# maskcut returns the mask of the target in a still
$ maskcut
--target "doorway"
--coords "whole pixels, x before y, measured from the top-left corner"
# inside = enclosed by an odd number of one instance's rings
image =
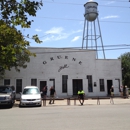
[[[80,88],[83,89],[82,79],[73,79],[73,95],[77,95],[78,91]]]
[[[110,94],[110,89],[113,84],[112,80],[107,80],[107,92],[109,96]]]
[[[43,87],[47,85],[47,81],[40,81],[40,93],[42,91]]]

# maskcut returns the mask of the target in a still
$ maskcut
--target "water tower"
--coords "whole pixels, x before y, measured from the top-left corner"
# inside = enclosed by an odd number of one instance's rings
[[[98,58],[98,51],[102,51],[103,52],[103,56],[105,60],[105,55],[103,43],[101,32],[98,16],[98,10],[97,12],[98,3],[91,0],[91,1],[88,2],[84,5],[85,9],[85,13],[84,15],[85,19],[84,24],[83,36],[82,43],[82,50],[85,46],[86,49],[96,49],[97,55],[97,60]],[[100,43],[102,44],[98,45],[100,44],[97,44],[99,39],[100,39]]]

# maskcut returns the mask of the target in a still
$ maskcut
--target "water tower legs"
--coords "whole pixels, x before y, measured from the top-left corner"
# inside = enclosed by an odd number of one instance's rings
[[[98,16],[97,18],[97,26],[98,26],[96,31],[96,21],[95,23],[96,19],[95,21],[88,21],[85,19],[84,24],[83,34],[82,45],[82,50],[83,48],[90,49],[95,49],[97,53],[97,60],[98,58],[98,51],[100,51],[104,52],[103,53],[103,57],[105,60],[105,55],[103,43],[101,32],[99,21]],[[100,38],[101,45],[98,44],[98,39]],[[101,48],[102,49],[98,50],[98,47],[100,48],[100,45],[101,47]],[[86,46],[84,42],[86,41]],[[86,24],[87,24],[87,28],[86,29]],[[95,45],[92,44],[95,43]],[[85,22],[87,21],[87,23]]]
[[[101,36],[100,38],[102,46],[103,53],[104,57],[105,60],[105,57],[106,59],[105,54],[103,43],[102,37],[101,32],[100,25],[98,17],[97,18],[98,24],[100,36]]]

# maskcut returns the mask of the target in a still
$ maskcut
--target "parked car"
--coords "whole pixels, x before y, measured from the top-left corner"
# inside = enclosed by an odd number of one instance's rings
[[[15,102],[15,96],[16,94],[14,90],[14,86],[6,85],[8,86],[3,85],[1,86],[0,87],[0,107],[2,105],[6,105],[10,107],[11,109],[12,107]]]
[[[36,86],[26,86],[23,90],[22,94],[21,92],[20,95],[21,93],[20,98],[20,102],[19,107],[26,106],[37,106],[41,107],[42,103],[41,94],[38,87]]]

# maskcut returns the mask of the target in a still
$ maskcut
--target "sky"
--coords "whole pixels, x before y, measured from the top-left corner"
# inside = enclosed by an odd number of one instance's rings
[[[44,47],[65,48],[81,48],[82,46],[83,35],[84,25],[85,17],[84,19],[85,10],[84,5],[89,1],[85,0],[43,0],[43,5],[39,11],[38,9],[37,16],[35,17],[30,17],[28,18],[34,20],[34,21],[29,29],[21,29],[24,35],[30,34],[29,35],[33,35],[37,34],[39,37],[43,42],[39,44],[35,43],[33,40],[29,39],[31,48],[32,47]],[[97,8],[98,14],[99,23],[100,25],[101,35],[97,34],[100,32],[98,31],[99,27],[98,24],[97,19],[95,20],[97,33],[95,34],[100,36],[97,40],[97,46],[101,47],[102,45],[104,46],[105,58],[107,59],[116,59],[125,53],[130,52],[130,4],[129,0],[95,0],[93,1],[98,3],[98,10]],[[103,55],[102,48],[100,48],[98,54],[99,60],[100,58],[104,58]],[[90,46],[93,44],[93,46],[96,45],[93,41]],[[92,27],[90,26],[89,27],[89,33]],[[87,29],[87,24],[85,27],[85,32]],[[86,42],[84,42],[84,47],[86,46]],[[101,39],[102,37],[102,41],[101,43]]]

